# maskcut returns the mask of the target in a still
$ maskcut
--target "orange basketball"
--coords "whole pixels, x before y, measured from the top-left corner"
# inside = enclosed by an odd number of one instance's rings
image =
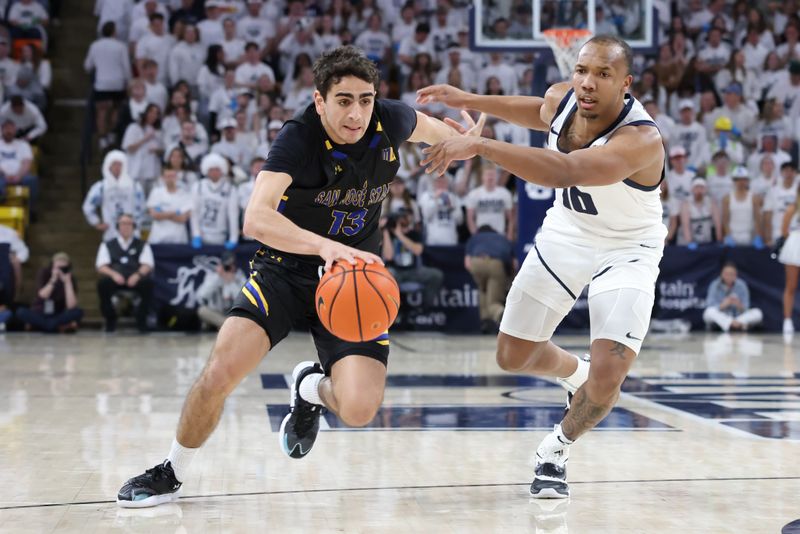
[[[394,278],[384,266],[376,263],[368,264],[359,259],[355,266],[343,261],[334,263],[331,269],[323,275],[317,288],[315,298],[317,313],[325,328],[340,339],[353,342],[373,341],[386,332],[397,316],[400,304],[399,288]]]

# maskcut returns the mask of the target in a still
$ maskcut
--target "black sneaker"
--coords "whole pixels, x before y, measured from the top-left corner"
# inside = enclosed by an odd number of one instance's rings
[[[324,372],[318,363],[307,361],[299,364],[295,367],[292,374],[293,378],[290,401],[291,405],[291,411],[284,419],[280,428],[279,437],[282,449],[290,457],[299,459],[308,454],[313,446],[319,430],[319,419],[324,410],[323,406],[308,402],[299,395],[299,386],[303,379],[310,374]]]
[[[177,500],[179,496],[178,492],[182,484],[176,478],[172,467],[169,461],[165,460],[162,464],[158,464],[154,468],[146,470],[144,474],[129,479],[118,492],[117,501],[118,506],[125,508],[139,508],[150,507]]]
[[[554,443],[553,437],[559,437],[549,434],[537,449],[535,460],[535,476],[530,488],[530,494],[536,499],[564,499],[570,497],[569,487],[566,481],[566,466],[569,456],[569,444],[564,443],[560,438]]]

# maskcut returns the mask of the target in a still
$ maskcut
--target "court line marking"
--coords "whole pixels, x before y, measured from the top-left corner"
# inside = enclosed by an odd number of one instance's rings
[[[280,495],[350,492],[377,491],[425,490],[438,489],[481,488],[517,486],[529,486],[530,482],[522,483],[451,484],[372,487],[336,488],[325,488],[301,490],[283,490],[252,492],[219,493],[200,495],[181,496],[179,500],[189,500],[217,498]],[[701,478],[649,479],[582,481],[570,481],[571,485],[610,484],[637,484],[687,482],[719,482],[742,481],[789,481],[800,480],[800,476],[777,476],[775,477],[735,477]],[[56,503],[47,503],[5,506],[0,506],[0,510],[12,510],[87,505],[114,504],[116,500],[102,500],[98,501],[79,501]]]

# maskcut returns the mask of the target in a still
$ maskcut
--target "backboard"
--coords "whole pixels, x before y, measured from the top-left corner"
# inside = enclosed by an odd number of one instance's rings
[[[652,0],[530,0],[519,3],[499,0],[474,0],[470,15],[470,35],[473,49],[480,51],[539,51],[550,50],[542,35],[543,30],[561,27],[586,28],[593,33],[615,33],[625,39],[634,50],[645,53],[655,52],[657,23]]]

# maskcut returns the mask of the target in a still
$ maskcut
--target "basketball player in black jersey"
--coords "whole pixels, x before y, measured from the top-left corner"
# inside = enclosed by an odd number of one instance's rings
[[[330,409],[348,426],[364,426],[372,420],[383,399],[389,346],[388,334],[370,342],[350,343],[334,337],[318,322],[313,299],[322,268],[328,270],[334,261],[380,263],[380,207],[399,168],[397,149],[405,141],[433,144],[460,133],[449,125],[418,112],[397,101],[375,99],[379,74],[373,63],[354,47],[341,47],[324,54],[314,65],[316,90],[313,104],[286,123],[272,146],[263,170],[259,173],[244,219],[244,233],[263,244],[251,261],[251,275],[221,328],[208,362],[186,398],[171,451],[164,462],[127,481],[119,491],[117,501],[121,507],[148,507],[175,500],[192,458],[217,425],[226,397],[298,323],[309,325],[321,363],[304,362],[294,368],[290,412],[281,425],[280,439],[283,450],[292,458],[301,458],[310,452],[317,435],[321,410]],[[476,125],[469,120],[468,135],[476,135],[482,130],[483,116]]]

